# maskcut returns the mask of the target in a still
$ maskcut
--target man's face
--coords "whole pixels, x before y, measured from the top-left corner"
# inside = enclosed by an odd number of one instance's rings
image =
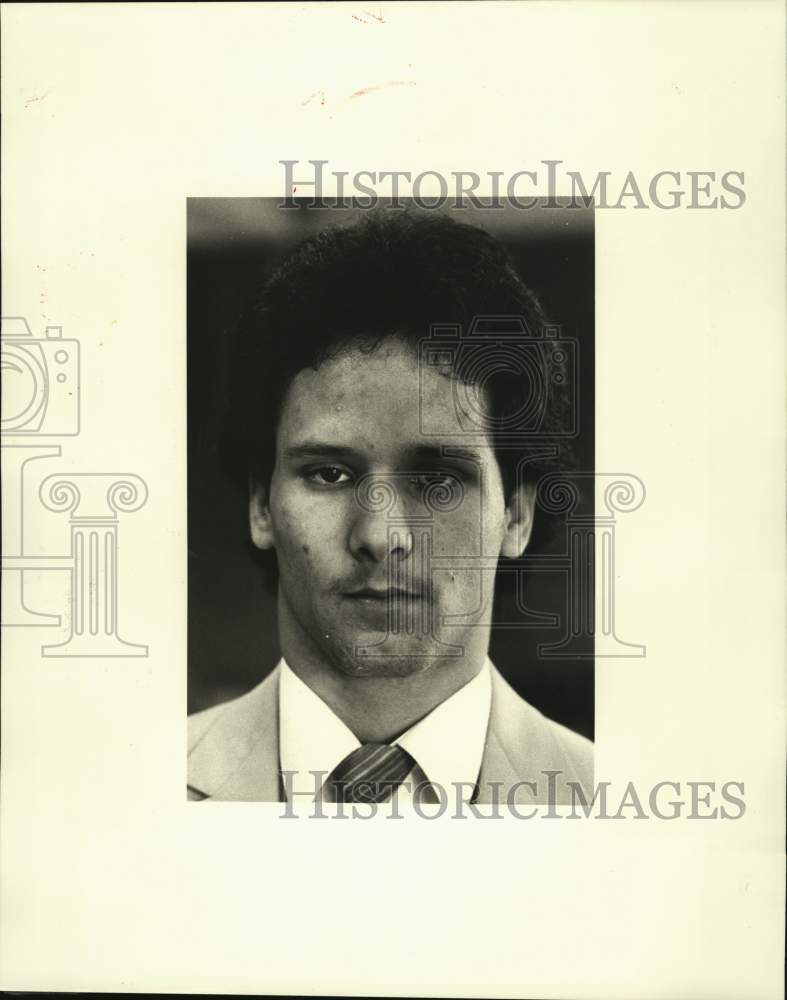
[[[529,534],[532,503],[506,503],[499,469],[487,435],[426,437],[420,426],[461,430],[451,373],[421,366],[412,348],[392,337],[372,349],[352,348],[314,369],[298,372],[286,395],[277,432],[276,457],[269,497],[259,488],[251,497],[251,535],[259,548],[275,547],[279,571],[280,623],[284,656],[307,655],[352,676],[402,676],[423,671],[444,660],[445,654],[482,656],[486,651],[493,593],[494,566],[499,554],[520,555]]]

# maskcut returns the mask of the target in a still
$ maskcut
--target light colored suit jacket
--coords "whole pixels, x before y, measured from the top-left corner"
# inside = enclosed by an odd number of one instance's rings
[[[593,786],[593,744],[586,738],[543,716],[511,688],[496,668],[492,667],[492,701],[476,801],[481,804],[494,802],[524,804],[569,803],[573,800],[570,782],[580,785],[589,802]],[[188,796],[194,800],[213,799],[225,801],[284,801],[279,768],[278,705],[279,667],[257,686],[241,697],[189,717]]]

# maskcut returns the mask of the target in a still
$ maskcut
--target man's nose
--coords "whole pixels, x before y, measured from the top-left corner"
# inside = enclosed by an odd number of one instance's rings
[[[401,519],[392,520],[390,511],[380,512],[358,508],[350,534],[349,545],[353,556],[360,561],[382,562],[388,559],[400,560],[407,559],[413,551],[413,533]]]

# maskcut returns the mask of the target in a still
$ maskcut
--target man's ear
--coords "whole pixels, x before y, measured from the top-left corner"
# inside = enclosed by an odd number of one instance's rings
[[[501,554],[508,558],[520,558],[529,542],[532,530],[534,515],[536,490],[534,484],[520,484],[511,494],[506,510],[506,528],[501,548]]]
[[[251,478],[249,485],[249,518],[251,538],[254,544],[258,549],[265,550],[272,548],[274,544],[273,533],[269,505],[268,489],[261,481]]]

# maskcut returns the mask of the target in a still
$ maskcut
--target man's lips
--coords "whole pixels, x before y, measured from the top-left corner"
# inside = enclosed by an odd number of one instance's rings
[[[359,599],[385,601],[400,600],[413,600],[422,598],[424,596],[422,592],[408,590],[403,588],[391,587],[378,588],[372,587],[363,587],[345,593],[345,597],[353,599]]]

